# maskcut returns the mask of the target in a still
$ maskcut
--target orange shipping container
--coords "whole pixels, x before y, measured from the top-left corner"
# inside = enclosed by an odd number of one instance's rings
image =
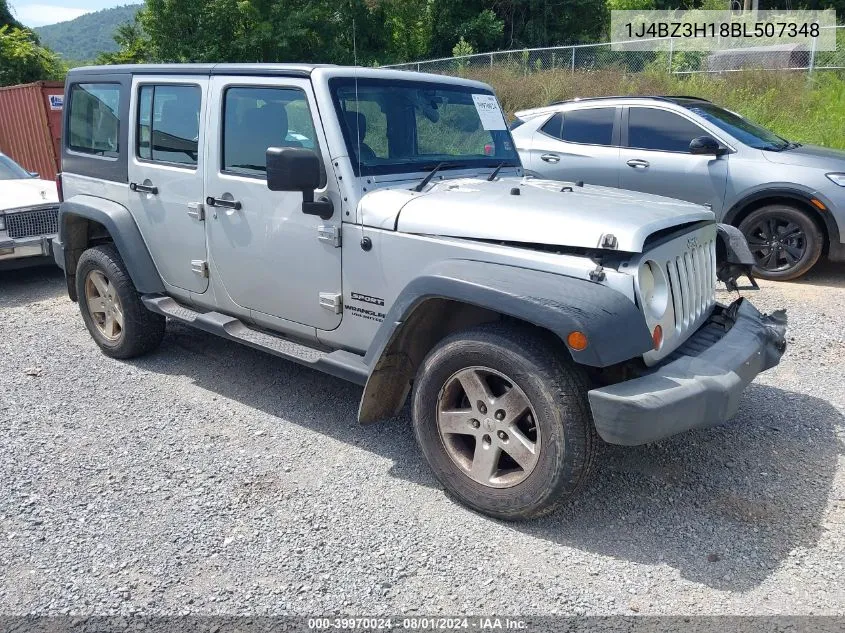
[[[62,120],[64,87],[62,82],[41,82],[0,88],[0,152],[9,156],[29,171],[39,173],[42,179],[54,179],[59,168],[60,144]]]

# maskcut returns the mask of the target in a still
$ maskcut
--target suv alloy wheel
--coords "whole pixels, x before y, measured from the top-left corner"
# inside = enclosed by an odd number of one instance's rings
[[[822,232],[813,220],[803,212],[791,206],[778,204],[762,207],[752,212],[739,225],[757,262],[754,268],[754,274],[763,279],[782,281],[796,279],[810,270],[820,257],[824,241]]]
[[[550,513],[579,489],[590,473],[599,445],[586,397],[585,379],[580,369],[563,360],[568,353],[559,342],[527,327],[498,323],[459,332],[443,340],[428,354],[417,375],[413,400],[413,415],[416,438],[436,477],[450,493],[475,510],[506,520],[530,519]]]
[[[79,259],[76,275],[76,285],[80,310],[86,326],[96,343],[106,355],[116,358],[131,358],[151,351],[158,347],[164,335],[166,321],[164,317],[149,311],[142,302],[116,249],[110,243],[87,249]]]

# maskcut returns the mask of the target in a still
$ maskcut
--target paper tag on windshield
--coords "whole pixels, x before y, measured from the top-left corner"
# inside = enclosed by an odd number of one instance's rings
[[[507,128],[503,115],[495,96],[486,94],[473,94],[472,97],[484,130],[506,130]]]

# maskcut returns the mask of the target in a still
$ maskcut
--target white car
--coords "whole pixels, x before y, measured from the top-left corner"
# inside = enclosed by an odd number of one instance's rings
[[[56,184],[52,181],[40,179],[37,174],[31,174],[6,155],[0,153],[0,269],[5,267],[46,263],[50,262],[52,239],[57,235],[58,197]]]

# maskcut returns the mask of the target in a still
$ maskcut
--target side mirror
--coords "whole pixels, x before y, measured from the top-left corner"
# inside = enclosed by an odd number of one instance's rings
[[[38,178],[40,177],[40,173],[36,172],[28,172],[31,177],[34,178]]]
[[[313,150],[301,148],[281,147],[271,147],[266,150],[266,168],[267,186],[272,191],[302,191],[303,199],[302,211],[306,214],[317,215],[324,219],[329,219],[333,214],[333,205],[329,199],[314,200],[314,190],[321,186],[322,177],[320,157]]]
[[[702,136],[693,139],[690,143],[689,148],[689,153],[697,155],[713,155],[718,156],[723,154],[724,150],[716,140],[709,136]]]

